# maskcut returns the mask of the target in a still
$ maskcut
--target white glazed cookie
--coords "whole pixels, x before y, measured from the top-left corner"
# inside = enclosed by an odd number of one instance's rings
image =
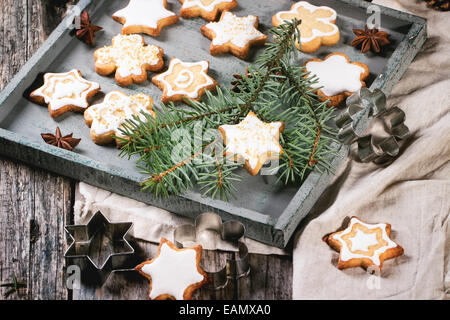
[[[176,23],[178,20],[178,16],[174,13],[166,9],[167,5],[167,0],[130,0],[129,4],[124,8],[118,11],[113,14],[113,19],[123,24],[122,32],[123,34],[144,33],[154,36],[158,36],[160,33],[163,27]]]
[[[220,20],[217,22],[211,22],[201,27],[201,32],[207,37],[212,40],[210,51],[211,55],[216,55],[229,52],[242,59],[246,59],[251,45],[264,45],[268,37],[257,29],[258,25],[258,16],[251,15],[244,17],[239,17],[228,11],[224,11],[221,16]]]
[[[266,123],[260,120],[253,112],[249,112],[247,116],[239,124],[233,125],[223,125],[218,128],[221,133],[226,147],[226,156],[234,156],[234,161],[244,161],[244,166],[251,175],[256,175],[267,161],[278,159],[283,150],[279,142],[280,133],[284,130],[284,122],[276,122]]]
[[[298,27],[300,31],[300,40],[301,44],[297,43],[297,47],[302,51],[308,53],[316,51],[323,45],[331,46],[339,42],[340,36],[339,28],[335,25],[337,14],[335,10],[329,7],[323,6],[315,6],[305,1],[301,1],[294,4],[289,11],[283,11],[279,12],[272,17],[272,23],[274,26],[278,26],[282,24],[287,20],[292,20],[296,18],[302,22]]]
[[[364,81],[369,75],[370,71],[367,65],[359,62],[350,62],[348,56],[343,53],[333,53],[326,56],[324,60],[318,59],[309,59],[304,65],[306,71],[310,72],[310,76],[314,75],[317,76],[318,82],[311,84],[312,87],[317,89],[318,96],[323,101],[329,100],[329,106],[339,106],[345,98],[353,94],[366,85]]]
[[[167,71],[152,78],[153,83],[163,90],[162,102],[167,103],[170,101],[181,101],[186,98],[193,100],[199,100],[206,90],[214,90],[218,85],[216,81],[208,75],[209,63],[208,61],[191,62],[184,62],[177,58],[173,58],[170,62],[169,68]]]
[[[163,56],[163,49],[154,45],[145,45],[142,35],[122,35],[120,34],[113,37],[112,42],[112,46],[107,46],[97,49],[94,54],[96,72],[101,75],[109,75],[115,72],[115,78],[117,83],[121,86],[127,86],[133,83],[141,83],[147,81],[147,71],[158,71],[162,69],[164,65]]]
[[[220,11],[229,10],[237,6],[238,4],[236,0],[179,0],[182,4],[180,12],[180,16],[184,18],[192,18],[200,16],[204,19],[208,21],[215,21]]]
[[[50,116],[54,118],[59,116],[69,111],[83,112],[89,105],[87,100],[96,94],[101,89],[98,83],[85,80],[82,76],[79,70],[74,69],[65,73],[46,73],[44,76],[44,85],[30,93],[30,99],[39,104],[47,104]]]
[[[164,300],[170,299],[183,300],[190,300],[194,291],[199,288],[207,282],[207,275],[200,267],[200,262],[202,251],[201,245],[190,248],[179,249],[168,240],[162,238],[156,255],[154,259],[146,261],[135,267],[136,270],[150,281],[149,299]]]
[[[346,229],[333,233],[323,238],[331,247],[340,252],[338,268],[342,269],[361,266],[367,268],[374,266],[381,270],[384,261],[399,256],[403,254],[403,248],[390,239],[391,228],[390,224],[385,223],[371,224],[365,223],[356,217],[352,217]]]
[[[153,101],[151,97],[145,94],[140,93],[129,96],[119,91],[110,91],[105,97],[103,102],[99,104],[93,105],[86,110],[84,114],[85,122],[90,128],[90,135],[92,140],[97,144],[101,145],[108,144],[114,141],[114,136],[125,138],[120,131],[121,126],[127,119],[131,119],[135,116],[139,116],[140,120],[145,120],[145,116],[141,113],[147,113],[155,117],[155,115],[152,109]],[[119,146],[121,143],[117,138],[115,143]]]

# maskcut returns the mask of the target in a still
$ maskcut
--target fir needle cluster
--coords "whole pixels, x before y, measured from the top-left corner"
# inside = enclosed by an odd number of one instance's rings
[[[281,183],[300,183],[314,166],[323,171],[330,169],[329,159],[333,152],[331,145],[337,132],[330,125],[333,114],[333,108],[327,108],[326,103],[319,100],[311,86],[316,79],[309,77],[303,66],[291,62],[298,52],[294,43],[299,39],[298,20],[292,20],[270,30],[274,42],[268,42],[264,51],[258,57],[255,63],[249,66],[247,73],[239,77],[235,86],[239,90],[220,89],[214,94],[207,92],[204,101],[186,101],[189,106],[185,108],[162,104],[154,117],[145,114],[145,119],[135,118],[126,122],[121,130],[127,138],[122,138],[121,156],[138,156],[137,165],[148,178],[140,184],[143,188],[152,192],[156,197],[182,194],[189,189],[200,187],[204,196],[216,197],[225,200],[234,195],[234,184],[242,179],[242,171],[238,171],[244,164],[224,158],[224,146],[218,129],[220,125],[240,123],[251,110],[264,122],[280,121],[285,123],[285,130],[280,136],[280,143],[284,151],[277,166],[271,169]]]

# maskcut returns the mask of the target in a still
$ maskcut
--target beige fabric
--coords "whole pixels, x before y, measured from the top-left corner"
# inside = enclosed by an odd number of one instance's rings
[[[293,260],[294,267],[293,280],[293,299],[431,299],[450,298],[450,229],[449,225],[450,197],[450,12],[442,13],[427,9],[423,1],[400,0],[396,1],[373,1],[379,4],[391,5],[428,18],[428,40],[390,96],[389,105],[397,104],[406,112],[407,122],[413,136],[403,145],[401,155],[390,165],[384,168],[348,160],[346,167],[331,185],[307,220],[302,223],[294,241]],[[389,222],[392,226],[392,239],[404,247],[405,255],[385,262],[380,276],[370,276],[361,267],[342,271],[337,269],[338,254],[322,241],[322,236],[341,227],[345,217],[354,215],[367,222]]]

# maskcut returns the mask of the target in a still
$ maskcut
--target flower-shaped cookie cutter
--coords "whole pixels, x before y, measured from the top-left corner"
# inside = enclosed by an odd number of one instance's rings
[[[340,129],[338,133],[338,138],[343,144],[350,145],[357,142],[358,148],[358,156],[362,162],[368,162],[372,161],[378,164],[386,162],[397,156],[399,152],[399,141],[404,139],[409,136],[410,132],[408,128],[405,124],[405,114],[399,107],[395,106],[388,108],[386,106],[386,95],[380,90],[376,88],[373,92],[366,88],[363,88],[347,99],[346,104],[347,108],[340,114],[336,118],[336,124]]]
[[[66,266],[77,265],[83,273],[81,275],[81,279],[90,283],[103,284],[111,273],[111,272],[124,269],[132,269],[133,263],[130,258],[136,252],[128,241],[131,237],[129,232],[133,224],[130,222],[116,223],[112,223],[98,210],[85,225],[66,225],[65,229],[72,239],[72,243],[66,251],[64,255],[66,262]]]
[[[179,248],[183,248],[183,244],[188,243],[197,243],[200,235],[204,232],[212,232],[231,245],[238,250],[233,252],[234,256],[232,259],[227,259],[225,266],[218,271],[214,272],[209,272],[205,270],[211,280],[208,286],[211,289],[218,290],[226,287],[229,281],[234,281],[242,277],[247,276],[250,272],[250,266],[248,260],[248,249],[246,245],[242,240],[245,234],[245,226],[240,222],[235,220],[223,222],[220,216],[214,213],[207,213],[200,214],[196,219],[194,225],[190,224],[180,226],[174,230],[174,243]]]

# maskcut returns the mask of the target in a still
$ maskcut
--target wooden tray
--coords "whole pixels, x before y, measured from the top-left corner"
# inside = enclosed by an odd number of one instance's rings
[[[111,19],[112,13],[126,5],[128,1],[118,0],[80,0],[78,4],[49,37],[39,50],[22,68],[0,94],[0,154],[40,167],[185,216],[194,217],[205,211],[218,212],[224,220],[237,219],[245,223],[248,237],[279,247],[285,247],[298,224],[308,213],[332,179],[334,175],[313,170],[301,185],[280,188],[260,176],[252,177],[248,175],[237,185],[239,198],[228,202],[203,197],[193,189],[182,196],[154,201],[153,195],[140,190],[139,183],[145,178],[135,166],[135,162],[118,157],[119,151],[113,146],[103,147],[95,145],[89,137],[89,128],[85,125],[82,114],[70,113],[53,120],[48,114],[47,108],[34,104],[25,98],[25,92],[46,72],[63,72],[74,68],[79,69],[87,80],[99,82],[104,93],[119,88],[112,77],[103,77],[95,73],[93,55],[94,49],[110,44],[113,36],[121,32],[122,25]],[[354,61],[366,63],[372,72],[367,83],[371,90],[378,88],[389,94],[393,86],[400,78],[426,39],[426,21],[421,18],[383,7],[381,26],[391,34],[392,45],[381,55],[362,54],[349,44],[353,38],[352,28],[363,28],[368,15],[366,10],[370,3],[356,0],[311,0],[312,5],[329,5],[338,12],[337,24],[341,31],[341,41],[334,47],[323,47],[312,55],[300,54],[297,63],[302,63],[313,56],[322,58],[332,52],[344,52]],[[156,44],[164,49],[166,66],[173,56],[187,61],[210,60],[210,74],[223,86],[229,86],[233,73],[242,73],[247,63],[231,55],[211,56],[209,52],[210,40],[201,35],[199,28],[207,22],[199,18],[185,20],[164,29],[159,37],[144,36],[146,43]],[[260,17],[260,31],[267,32],[271,27],[271,18],[277,11],[288,10],[295,1],[285,0],[240,0],[238,7],[233,10],[238,16],[254,14]],[[102,26],[105,30],[96,34],[96,48],[91,48],[72,36],[72,21],[84,9],[88,9],[93,23]],[[41,132],[54,132],[57,125],[65,133],[73,132],[75,137],[82,137],[82,142],[73,153],[45,144],[40,137]],[[155,86],[149,82],[120,89],[126,93],[138,91],[151,95],[155,101],[159,101],[162,92]],[[340,154],[332,159],[333,168],[336,172],[348,156],[349,147],[336,144],[332,147]],[[177,13],[181,7],[179,1],[170,0],[168,9]],[[251,62],[262,49],[252,49]],[[358,126],[367,126],[363,121],[359,121]],[[94,103],[103,100],[101,96]]]

